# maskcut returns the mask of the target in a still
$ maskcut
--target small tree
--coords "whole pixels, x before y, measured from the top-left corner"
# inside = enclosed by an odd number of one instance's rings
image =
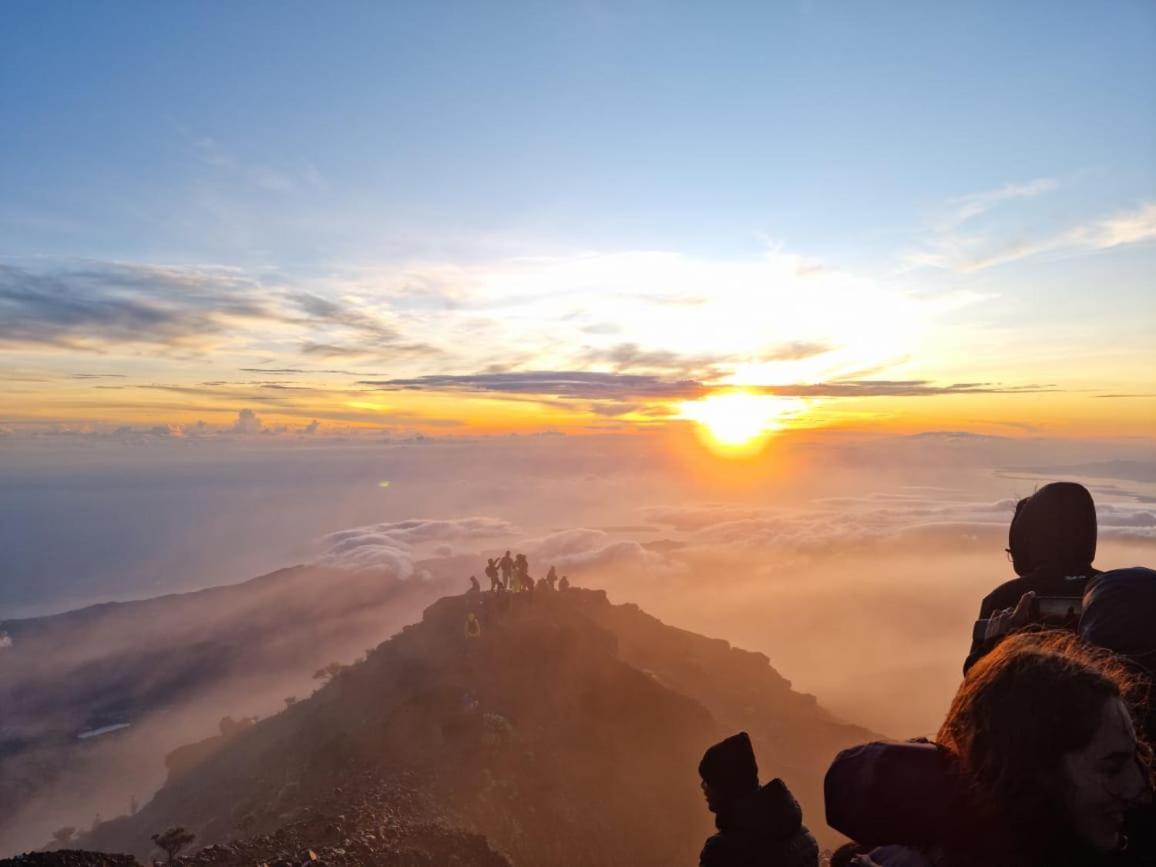
[[[195,835],[184,828],[179,826],[174,826],[160,834],[154,834],[151,838],[154,843],[167,854],[167,863],[172,863],[178,853],[195,839]]]
[[[313,674],[314,679],[322,680],[324,682],[328,682],[347,667],[339,662],[331,662]]]
[[[52,844],[59,848],[67,847],[72,841],[76,832],[76,828],[72,826],[66,826],[60,828],[53,832],[52,839]]]

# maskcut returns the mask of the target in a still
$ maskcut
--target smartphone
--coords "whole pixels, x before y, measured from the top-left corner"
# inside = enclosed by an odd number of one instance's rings
[[[1075,625],[1082,613],[1082,597],[1052,596],[1036,596],[1034,618],[1040,622],[1051,625]]]

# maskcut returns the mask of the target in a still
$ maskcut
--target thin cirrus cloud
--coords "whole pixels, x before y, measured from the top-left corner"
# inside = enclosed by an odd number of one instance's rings
[[[976,271],[1038,255],[1089,252],[1105,250],[1120,246],[1156,240],[1156,202],[1149,202],[1138,208],[1088,222],[1051,236],[994,249],[986,254],[973,255],[960,263],[960,271]]]
[[[997,189],[961,196],[951,201],[947,210],[940,222],[942,228],[954,228],[987,212],[1000,203],[1021,199],[1028,199],[1057,189],[1059,185],[1055,179],[1047,178],[1040,178],[1024,183],[1009,183]]]
[[[970,273],[1041,255],[1068,255],[1101,251],[1156,240],[1156,202],[1144,202],[1131,209],[1091,218],[1067,227],[1050,227],[1047,220],[1018,218],[1011,226],[1000,221],[1001,210],[1056,191],[1062,187],[1055,179],[1041,178],[1029,182],[1007,184],[997,189],[957,197],[948,203],[942,215],[932,223],[931,232],[918,250],[908,253],[904,258],[906,267],[927,267]]]

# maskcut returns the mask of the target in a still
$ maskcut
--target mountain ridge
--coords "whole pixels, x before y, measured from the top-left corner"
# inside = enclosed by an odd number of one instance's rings
[[[198,833],[199,844],[229,845],[249,835],[273,833],[359,774],[368,773],[387,787],[406,778],[435,809],[414,817],[481,835],[515,864],[666,864],[693,859],[712,826],[698,787],[696,763],[708,745],[740,728],[750,731],[767,777],[782,776],[797,793],[819,839],[836,840],[821,824],[821,773],[837,749],[874,737],[871,732],[837,719],[775,672],[766,656],[662,623],[633,604],[612,604],[603,591],[572,589],[564,592],[472,593],[441,598],[426,608],[421,619],[369,651],[365,659],[339,671],[315,694],[239,733],[201,763],[165,785],[137,815],[105,822],[81,839],[87,847],[149,856],[148,835],[171,825],[183,825]],[[471,612],[479,624],[476,638],[466,626]]]

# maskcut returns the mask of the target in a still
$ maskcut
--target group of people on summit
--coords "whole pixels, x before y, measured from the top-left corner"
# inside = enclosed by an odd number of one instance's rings
[[[1156,570],[1136,567],[1102,572],[1094,567],[1098,525],[1092,497],[1082,485],[1061,482],[1047,485],[1018,503],[1009,532],[1008,550],[1016,576],[983,599],[964,667],[964,678],[935,740],[869,743],[838,754],[824,779],[827,824],[853,840],[833,854],[831,867],[1137,867],[1156,864],[1156,809],[1152,806],[1153,760],[1149,747],[1156,735]],[[698,769],[708,807],[715,815],[718,832],[707,841],[699,860],[704,867],[816,867],[819,849],[802,821],[800,807],[780,779],[760,786],[753,748],[747,733],[740,733],[708,749]]]
[[[490,581],[490,592],[532,592],[536,585],[538,590],[569,590],[570,583],[567,576],[558,577],[555,567],[551,565],[546,575],[536,581],[529,575],[529,563],[525,554],[519,553],[511,557],[511,551],[507,550],[501,558],[488,558],[484,573]],[[476,577],[470,576],[471,592],[481,592],[481,586]]]

